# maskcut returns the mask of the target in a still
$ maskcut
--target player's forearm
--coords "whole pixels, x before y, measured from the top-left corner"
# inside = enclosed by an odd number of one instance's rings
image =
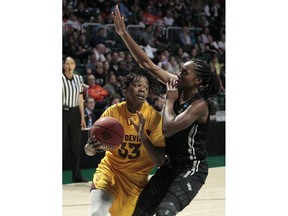
[[[173,104],[175,103],[170,100],[166,100],[166,103],[164,109],[163,124],[162,126],[163,134],[167,137],[171,136],[173,133],[174,135],[173,128],[171,128],[171,124],[175,119],[176,116],[173,110]]]
[[[155,165],[159,167],[160,166],[164,163],[165,157],[165,148],[155,147],[147,137],[145,135],[145,137],[141,139],[142,143],[143,143],[145,148],[148,152],[150,156],[150,157],[155,164]]]

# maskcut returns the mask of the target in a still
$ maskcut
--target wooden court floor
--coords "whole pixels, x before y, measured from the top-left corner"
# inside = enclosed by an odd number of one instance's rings
[[[224,216],[225,214],[225,167],[218,167],[216,168],[210,168],[208,176],[205,184],[191,203],[181,212],[176,215],[179,216]],[[62,216],[88,216],[90,209],[90,203],[89,190],[91,182],[87,183],[64,184],[62,188]]]

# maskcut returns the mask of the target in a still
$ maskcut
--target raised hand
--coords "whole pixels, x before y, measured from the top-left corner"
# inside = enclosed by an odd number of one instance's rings
[[[139,118],[139,125],[138,125],[134,122],[132,118],[129,119],[130,123],[133,124],[133,125],[135,129],[138,133],[139,138],[142,140],[145,136],[144,132],[144,128],[146,121],[146,120],[143,115],[139,112],[137,110],[137,114]]]
[[[112,12],[112,16],[113,18],[116,31],[120,36],[124,34],[126,30],[124,18],[125,17],[121,16],[118,4],[117,4],[115,8],[115,12]]]
[[[177,100],[179,96],[179,93],[177,85],[177,81],[172,79],[170,81],[166,83],[167,90],[166,95],[166,99],[169,100],[173,101],[173,102]]]

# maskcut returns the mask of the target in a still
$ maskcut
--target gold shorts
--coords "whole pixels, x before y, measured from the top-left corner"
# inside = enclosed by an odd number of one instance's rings
[[[100,164],[99,165],[94,174],[93,179],[93,183],[91,189],[95,188],[100,189],[111,192],[114,195],[115,199],[109,211],[112,216],[131,216],[134,211],[138,197],[144,186],[148,182],[146,182],[140,187],[134,184],[135,181],[128,178],[128,173],[124,175],[123,173],[115,171],[111,171],[111,169],[104,165]]]

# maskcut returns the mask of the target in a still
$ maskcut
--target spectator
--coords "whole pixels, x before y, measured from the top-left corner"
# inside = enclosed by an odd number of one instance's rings
[[[144,39],[143,37],[142,42],[140,46],[146,53],[150,59],[151,58],[153,60],[155,58],[154,53],[158,51],[157,50],[155,47],[150,46],[150,44],[148,44],[148,41],[145,37]]]
[[[195,39],[194,34],[189,31],[188,27],[183,27],[182,30],[179,35],[179,39],[182,46],[183,48],[184,46],[185,51],[190,51],[192,47],[195,42]]]
[[[109,102],[110,106],[116,104],[117,104],[121,102],[121,98],[123,98],[118,94],[114,94],[113,96],[112,94],[112,98],[111,96]]]
[[[166,39],[162,33],[162,27],[160,26],[156,26],[156,30],[154,32],[154,44],[156,45],[155,48],[160,52],[164,51],[164,50],[169,48],[170,46],[170,42]]]
[[[86,60],[84,59],[88,59],[89,54],[90,55],[92,48],[89,43],[88,43],[86,39],[86,35],[83,33],[82,33],[79,38],[78,46],[78,50],[77,54],[78,58],[82,61],[82,63]]]
[[[191,47],[196,41],[195,38],[194,33],[189,31],[188,26],[187,28],[186,26],[182,28],[182,30],[179,35],[180,43],[181,41],[182,46],[187,46]]]
[[[174,56],[170,56],[170,60],[169,61],[171,65],[170,71],[168,70],[169,72],[176,75],[179,71],[180,69],[179,65],[175,57]]]
[[[202,34],[201,33],[202,41],[205,45],[206,44],[209,43],[209,39],[208,36],[210,35],[210,31],[208,27],[205,27]]]
[[[121,102],[122,101],[122,97],[118,94],[114,94],[113,96],[112,94],[110,98],[109,96],[109,100],[107,106],[103,109],[105,110],[109,107],[115,104],[117,104]]]
[[[109,96],[109,92],[105,89],[99,85],[96,84],[95,80],[95,76],[93,75],[89,75],[87,80],[89,88],[88,89],[88,96],[92,97],[95,100],[96,104],[95,106],[98,108],[103,108],[105,105],[105,99]],[[86,91],[84,91],[84,97],[86,97]]]
[[[78,49],[78,45],[74,38],[72,34],[71,33],[68,37],[68,42],[64,47],[63,53],[67,56],[70,56],[76,58],[78,53],[79,47]]]
[[[107,79],[108,74],[106,74],[104,73],[103,64],[102,62],[98,61],[96,64],[96,69],[94,75],[96,79],[96,84],[100,85],[102,88],[105,84]]]
[[[174,22],[174,17],[173,19],[171,10],[167,10],[165,16],[163,18],[163,24],[166,26],[172,26]]]
[[[172,72],[172,68],[171,63],[170,63],[168,58],[164,52],[162,52],[160,56],[160,60],[157,65],[161,68],[163,69],[163,68],[170,71],[171,72]]]
[[[153,30],[152,32],[153,28],[152,30],[152,25],[148,25],[150,24],[146,25],[146,26],[143,32],[140,36],[140,41],[143,41],[145,39],[150,46],[155,47],[154,39],[155,41]]]
[[[85,70],[85,72],[83,76],[84,82],[86,85],[87,83],[87,77],[92,74],[93,74],[92,68],[86,65]]]
[[[198,34],[196,38],[196,43],[194,45],[195,48],[199,54],[205,51],[206,50],[205,48],[205,44],[203,43],[201,34]]]
[[[103,73],[107,76],[109,74],[110,70],[110,64],[107,60],[106,58],[106,61],[103,62]]]
[[[204,60],[208,63],[210,63],[212,59],[212,58],[216,53],[217,55],[217,51],[212,48],[211,48],[209,44],[206,44],[205,47],[205,51],[200,54],[199,57]]]
[[[93,97],[88,96],[85,100],[85,106],[84,113],[86,125],[87,127],[91,127],[96,120],[96,117],[94,113],[93,113],[95,106],[95,101]],[[89,126],[89,118],[91,118],[92,122],[91,121],[92,125]]]
[[[73,6],[74,5],[68,4],[65,6],[64,6],[62,14],[63,14],[63,15],[62,19],[65,24],[69,18],[74,11]]]
[[[74,10],[74,14],[78,17],[79,22],[82,24],[86,22],[88,22],[89,18],[89,12],[86,6],[85,7],[85,2],[80,1],[78,4],[77,9]]]
[[[95,48],[91,49],[93,50],[91,51],[95,53],[95,57],[97,61],[99,61],[104,62],[106,59],[104,54],[106,53],[106,46],[104,44],[100,43],[101,44],[97,44]]]
[[[195,58],[199,58],[197,49],[196,48],[192,48],[191,53],[190,57],[191,55],[191,59]]]
[[[111,51],[106,51],[106,53],[104,55],[107,62],[109,62],[109,65],[112,59]]]
[[[224,86],[222,82],[221,75],[222,68],[224,67],[224,64],[220,64],[218,59],[217,55],[214,55],[211,61],[210,66],[212,72],[216,73],[217,76],[219,80],[220,84],[220,88],[222,92],[225,92],[225,90]]]
[[[126,64],[127,68],[127,70],[131,71],[134,67],[135,69],[137,65],[135,61],[131,55],[130,53],[127,53],[125,57]]]
[[[115,71],[119,70],[118,69],[119,55],[117,51],[113,51],[111,55],[111,59],[110,64],[111,70],[115,72]]]
[[[188,55],[189,57],[188,53],[184,52],[182,47],[178,47],[174,56],[175,56],[176,59],[179,64],[183,63],[183,57],[186,57]]]
[[[117,53],[119,53],[119,61],[122,60],[126,59],[125,58],[125,52],[121,50]]]
[[[222,50],[220,49],[219,48],[218,43],[215,41],[214,40],[212,35],[208,35],[208,42],[209,40],[208,44],[209,44],[211,49],[215,50],[218,54],[223,54]]]
[[[145,8],[143,15],[144,19],[144,23],[147,25],[152,25],[156,23],[158,19],[157,15],[156,17],[156,12],[154,15],[153,13],[151,5],[147,5]]]
[[[108,81],[106,83],[103,87],[105,89],[109,92],[109,96],[115,95],[115,94],[120,92],[119,86],[120,84],[118,85],[116,76],[113,72],[111,73],[110,73],[108,77]]]
[[[125,76],[130,72],[126,66],[126,62],[124,60],[120,60],[118,63],[117,71],[116,69],[115,72],[114,72],[117,78],[121,78],[121,79]]]
[[[223,54],[225,51],[225,34],[221,34],[221,38],[217,43],[219,48],[222,52]]]
[[[95,36],[93,41],[92,44],[93,47],[97,47],[98,44],[102,44],[106,47],[111,48],[115,46],[116,42],[111,39],[109,39],[106,35],[105,37],[105,33],[104,28],[101,27],[97,29],[96,36]]]
[[[66,20],[66,25],[70,26],[70,28],[75,29],[79,31],[81,30],[81,23],[78,19],[76,15],[73,13],[71,14],[70,14],[67,21]]]

